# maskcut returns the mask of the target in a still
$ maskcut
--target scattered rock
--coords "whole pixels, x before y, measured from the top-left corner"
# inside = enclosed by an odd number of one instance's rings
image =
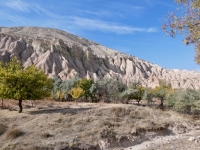
[[[195,139],[195,137],[189,137],[188,141],[189,140],[190,141],[194,141]]]

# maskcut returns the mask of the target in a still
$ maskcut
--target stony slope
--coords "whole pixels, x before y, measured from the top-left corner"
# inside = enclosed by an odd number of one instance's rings
[[[172,84],[172,88],[187,88],[200,89],[200,73],[192,71],[182,70],[168,70],[159,66],[137,58],[133,56],[123,54],[88,40],[68,33],[64,31],[49,28],[31,27],[12,27],[10,28],[0,27],[0,60],[4,61],[8,61],[11,57],[16,56],[21,59],[25,67],[33,64],[42,69],[51,77],[58,76],[63,79],[67,79],[77,74],[81,77],[101,78],[106,77],[112,77],[116,75],[120,76],[124,82],[128,83],[140,80],[144,86],[154,87],[158,85],[159,79],[163,79]]]

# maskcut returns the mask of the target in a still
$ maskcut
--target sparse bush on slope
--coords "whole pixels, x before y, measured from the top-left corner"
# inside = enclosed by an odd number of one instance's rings
[[[168,107],[172,108],[177,111],[182,113],[193,114],[200,114],[200,95],[199,91],[194,90],[190,89],[185,89],[187,90],[178,90],[176,91],[177,92],[171,93],[167,96],[167,100],[166,103]]]

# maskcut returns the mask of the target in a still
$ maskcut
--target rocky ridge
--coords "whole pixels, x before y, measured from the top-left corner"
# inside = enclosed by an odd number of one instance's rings
[[[71,78],[75,75],[79,75],[81,77],[88,77],[96,79],[98,78],[120,76],[125,83],[140,81],[144,86],[153,87],[159,85],[159,79],[164,80],[171,84],[173,88],[185,88],[200,89],[200,73],[195,71],[179,70],[175,69],[171,70],[165,69],[157,65],[137,58],[133,56],[123,54],[86,39],[73,35],[64,31],[49,28],[33,27],[12,27],[8,28],[4,27],[0,27],[0,61],[9,61],[10,58],[15,56],[22,60],[24,67],[31,65],[34,65],[43,71],[51,77],[59,76],[63,80]]]

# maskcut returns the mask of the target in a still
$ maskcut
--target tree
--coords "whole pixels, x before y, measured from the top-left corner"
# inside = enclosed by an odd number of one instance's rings
[[[142,98],[143,100],[147,100],[148,106],[150,103],[151,101],[152,103],[153,95],[152,89],[148,88],[145,88],[145,90]]]
[[[78,87],[82,88],[84,92],[83,96],[85,96],[86,100],[87,100],[89,96],[92,100],[92,94],[90,88],[91,88],[93,83],[94,83],[94,80],[90,79],[83,78],[82,80],[78,81],[76,87]]]
[[[164,101],[171,90],[172,91],[173,91],[171,87],[171,85],[166,82],[162,80],[159,81],[159,86],[155,87],[152,91],[154,96],[155,97],[159,99],[161,103],[160,104],[161,107],[163,107]]]
[[[134,93],[138,91],[137,90],[130,88],[127,89],[120,94],[121,102],[124,104],[128,104],[130,99],[131,99]]]
[[[122,81],[122,80],[116,77],[112,78],[104,78],[100,80],[97,80],[95,83],[95,85],[97,89],[96,93],[99,97],[100,98],[104,100],[106,102],[111,102],[111,101],[115,102],[119,100],[121,100],[120,94],[124,91],[125,91],[127,87],[126,86]]]
[[[196,114],[200,114],[200,110],[199,106],[200,102],[200,93],[197,91],[191,89],[187,89],[185,90],[181,90],[177,92],[175,104],[174,104],[173,108],[178,111],[183,113],[192,114],[190,113]]]
[[[52,89],[52,80],[48,78],[48,76],[44,74],[44,72],[40,70],[39,70],[34,66],[30,66],[22,70],[22,66],[20,61],[15,58],[12,58],[10,62],[6,63],[1,63],[0,68],[0,91],[2,98],[9,99],[14,99],[19,101],[19,113],[21,113],[23,108],[22,105],[22,100],[31,100],[42,99],[46,97],[49,97]]]
[[[81,79],[77,76],[74,77],[67,80],[62,81],[60,78],[55,78],[53,81],[53,89],[51,93],[53,98],[60,101],[61,99],[61,101],[66,100],[71,100],[72,97],[71,96],[68,92],[73,88],[76,87],[77,82]]]
[[[185,34],[185,37],[184,42],[186,45],[190,44],[194,44],[195,46],[196,54],[195,59],[198,64],[200,64],[200,16],[200,0],[175,0],[176,3],[180,4],[181,7],[179,9],[178,8],[176,13],[170,13],[166,21],[167,22],[163,24],[162,28],[165,32],[169,34],[173,37],[176,37],[177,34]]]
[[[134,93],[131,97],[131,98],[136,100],[138,103],[139,104],[143,97],[145,90],[145,88],[144,87],[140,85],[135,85],[137,86],[132,87],[137,91],[135,92]]]
[[[74,99],[77,99],[83,96],[84,94],[84,90],[80,87],[74,87],[76,88],[72,88],[72,90],[68,92]]]

